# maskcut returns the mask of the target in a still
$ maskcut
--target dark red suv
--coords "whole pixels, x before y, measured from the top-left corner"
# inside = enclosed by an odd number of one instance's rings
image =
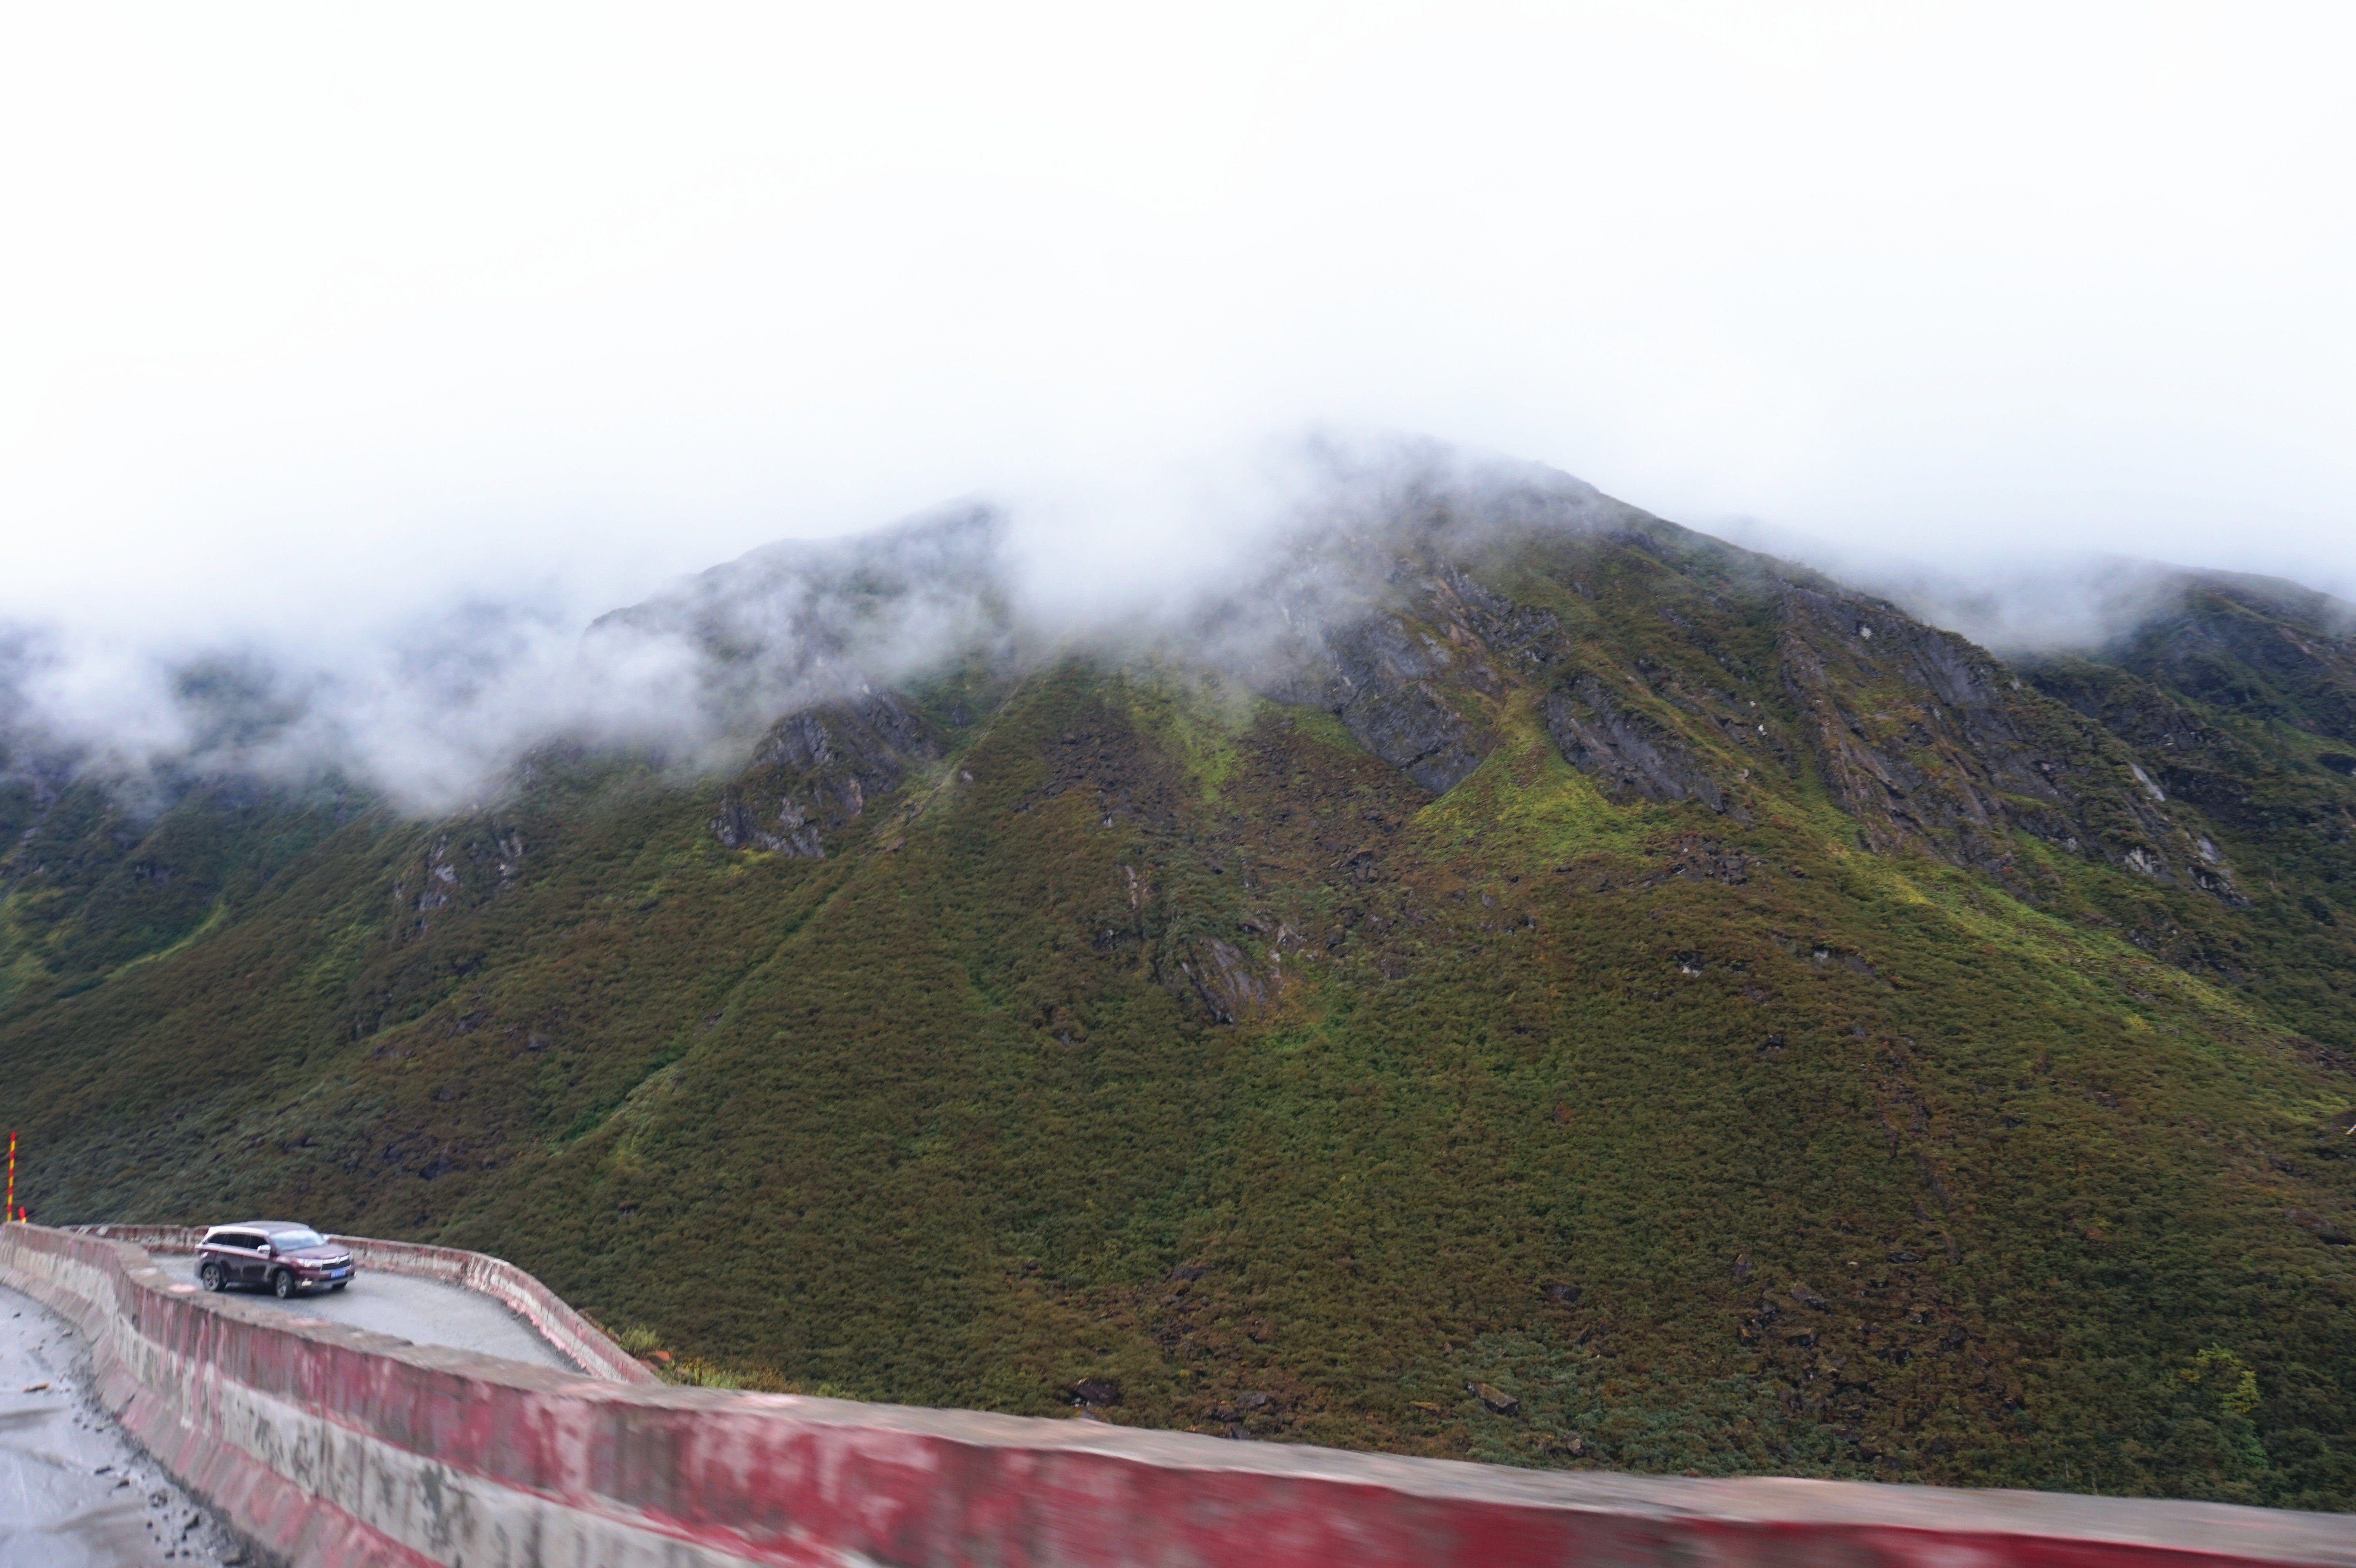
[[[212,1227],[206,1233],[198,1251],[198,1275],[207,1289],[219,1292],[231,1285],[267,1286],[283,1299],[306,1288],[345,1289],[355,1267],[349,1249],[331,1243],[308,1227],[291,1222],[262,1221]]]

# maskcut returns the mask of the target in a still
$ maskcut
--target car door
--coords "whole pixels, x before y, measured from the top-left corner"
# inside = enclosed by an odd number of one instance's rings
[[[224,1259],[230,1281],[241,1284],[258,1283],[262,1277],[259,1249],[262,1240],[259,1233],[240,1232],[227,1234],[220,1239],[224,1250]]]

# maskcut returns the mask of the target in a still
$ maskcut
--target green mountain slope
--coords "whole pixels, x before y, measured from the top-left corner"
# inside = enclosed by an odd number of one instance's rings
[[[1535,1465],[1815,1474],[2211,1497],[2329,1509],[2356,1504],[2348,1231],[2356,1227],[2348,843],[2350,645],[2329,605],[2203,588],[2121,646],[2014,668],[1874,599],[1548,482],[1409,488],[1351,528],[1315,533],[1165,643],[1044,645],[988,592],[942,655],[894,687],[851,677],[765,729],[727,774],[686,778],[648,758],[546,749],[490,810],[425,824],[337,796],[190,780],[160,814],[20,765],[8,828],[0,1059],[39,1218],[207,1220],[255,1211],[498,1251],[596,1315],[742,1375],[888,1400],[1055,1413],[1076,1395],[1111,1420]],[[741,662],[742,629],[708,612],[725,578],[632,621],[682,617]],[[871,604],[797,640],[855,669]],[[926,555],[899,575],[843,578],[885,606],[923,587]],[[987,563],[969,520],[937,555]]]

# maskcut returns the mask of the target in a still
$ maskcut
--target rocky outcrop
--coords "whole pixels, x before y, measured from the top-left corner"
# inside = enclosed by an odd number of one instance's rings
[[[825,835],[861,816],[872,800],[899,787],[912,764],[938,759],[943,748],[926,725],[895,694],[869,688],[853,702],[793,712],[772,726],[744,773],[721,791],[709,828],[724,847],[819,859],[825,854]]]
[[[1471,725],[1451,707],[1440,692],[1425,683],[1412,683],[1394,689],[1373,691],[1343,711],[1342,720],[1366,750],[1399,769],[1434,795],[1446,793],[1477,767],[1483,756],[1472,740]]]
[[[1879,852],[1912,844],[1956,863],[2008,880],[2015,875],[2011,833],[2021,829],[2073,854],[2104,860],[2166,885],[2192,885],[2233,901],[2240,898],[2215,845],[2181,828],[2166,807],[2167,793],[2115,739],[2040,698],[1984,649],[1877,603],[1794,584],[1783,596],[1778,652],[1784,699],[1803,715],[1814,758],[1833,799],[1858,822],[1860,843]]]
[[[1474,770],[1490,749],[1490,740],[1457,709],[1440,679],[1457,661],[1448,647],[1394,615],[1377,614],[1324,632],[1312,677],[1287,695],[1313,701],[1337,715],[1362,746],[1435,794],[1445,793]]]
[[[766,818],[758,797],[748,800],[742,786],[724,786],[709,828],[724,847],[731,849],[755,849],[811,859],[823,858],[824,850],[818,828],[809,823],[802,806],[787,795],[775,800],[773,815]]]
[[[1181,973],[1206,1012],[1218,1023],[1232,1024],[1262,1012],[1281,999],[1282,979],[1273,965],[1264,973],[1241,948],[1215,938],[1190,947],[1179,965]]]
[[[1440,559],[1430,563],[1430,575],[1425,586],[1423,608],[1454,635],[1468,635],[1490,654],[1505,657],[1509,663],[1536,667],[1550,662],[1560,621],[1552,611],[1519,605],[1477,581],[1455,562]]]
[[[1724,792],[1694,760],[1691,751],[1657,722],[1615,702],[1602,680],[1584,672],[1569,684],[1547,694],[1544,707],[1545,723],[1568,763],[1594,778],[1607,797],[1624,802],[1638,799],[1658,803],[1695,799],[1721,813],[1728,808]]]

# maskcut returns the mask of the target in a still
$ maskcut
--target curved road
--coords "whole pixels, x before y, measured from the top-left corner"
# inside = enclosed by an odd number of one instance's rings
[[[149,1568],[152,1564],[233,1566],[252,1561],[216,1513],[193,1500],[155,1464],[95,1402],[87,1351],[70,1324],[27,1296],[0,1286],[0,1568]],[[346,1290],[279,1300],[264,1290],[234,1293],[257,1305],[433,1344],[471,1350],[570,1371],[581,1371],[495,1299],[460,1286],[364,1269]],[[193,1258],[155,1253],[159,1265],[193,1282]]]
[[[455,1285],[361,1268],[346,1290],[302,1294],[282,1302],[265,1289],[233,1287],[230,1294],[247,1302],[428,1344],[470,1350],[573,1372],[583,1371],[547,1342],[530,1326],[494,1298]],[[155,1263],[176,1276],[196,1282],[193,1256],[155,1253]]]

